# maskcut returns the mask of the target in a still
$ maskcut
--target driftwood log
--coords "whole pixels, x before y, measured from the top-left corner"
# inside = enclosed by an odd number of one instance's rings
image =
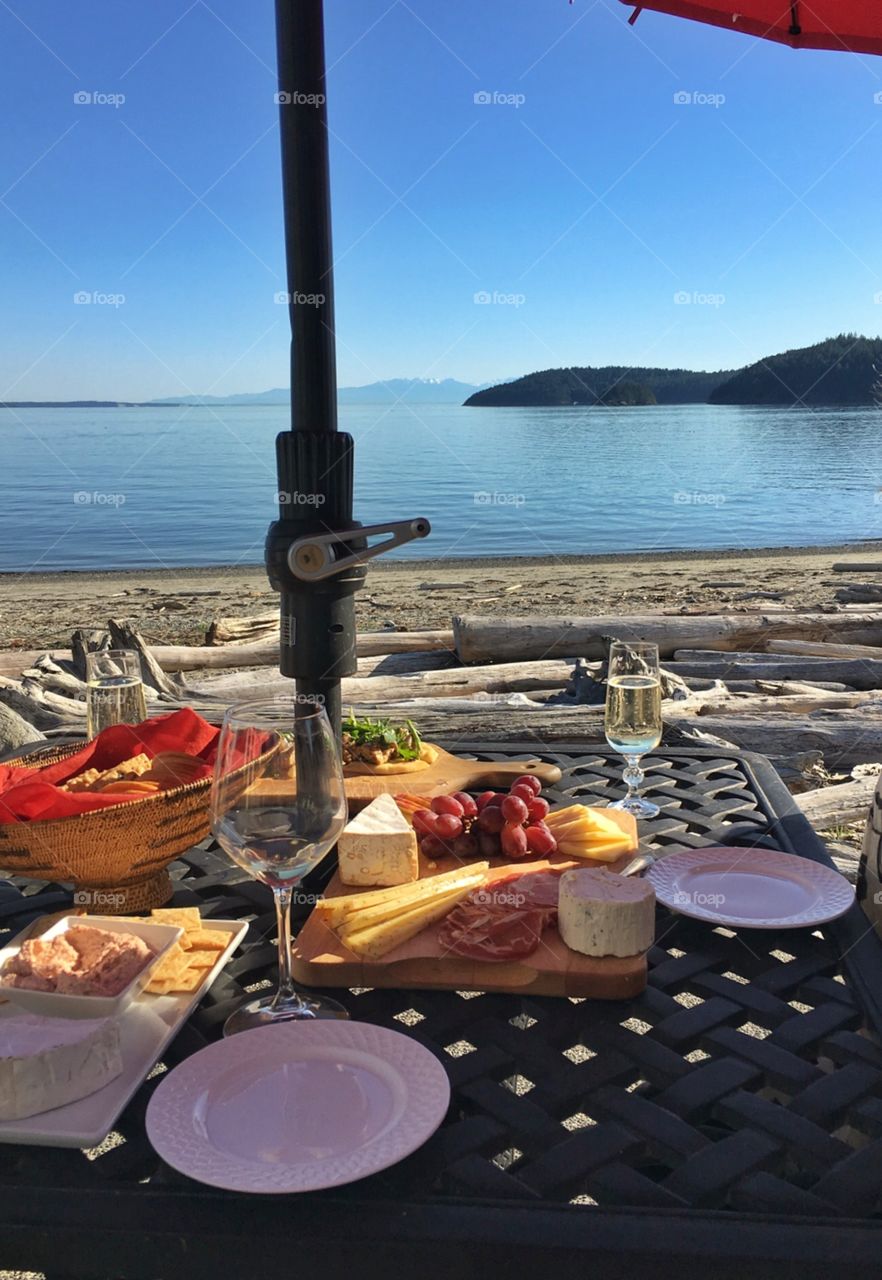
[[[523,660],[581,655],[586,658],[603,657],[603,637],[610,635],[626,640],[651,640],[658,644],[662,658],[670,658],[677,649],[707,649],[717,651],[743,651],[764,648],[770,640],[793,638],[815,640],[837,640],[865,644],[882,643],[882,613],[793,613],[785,611],[749,614],[668,616],[656,615],[575,618],[538,616],[505,618],[466,615],[453,618],[453,631],[457,653],[464,663]]]
[[[278,635],[280,630],[279,611],[278,608],[248,618],[230,617],[220,617],[213,620],[206,633],[205,641],[207,645],[221,645],[229,643],[251,642]]]
[[[882,689],[882,658],[853,660],[795,657],[791,658],[775,655],[737,654],[730,657],[717,656],[677,662],[674,669],[684,676],[700,676],[722,679],[754,679],[768,681],[799,680],[807,676],[814,679],[845,684],[856,690]]]
[[[876,787],[877,776],[866,776],[843,783],[805,793],[799,797],[798,803],[804,814],[814,827],[821,830],[837,825],[859,821],[864,819]]]
[[[259,643],[221,646],[150,645],[151,654],[165,673],[199,670],[220,670],[240,667],[277,665],[279,656],[278,638],[274,636]],[[415,653],[426,651],[453,652],[453,632],[449,630],[430,630],[421,632],[366,632],[358,635],[357,652],[360,657]],[[0,675],[17,676],[47,653],[56,663],[71,663],[71,651],[55,649],[11,650],[0,653]],[[86,674],[82,647],[78,674]],[[77,665],[76,645],[72,664]],[[100,636],[101,632],[88,634]],[[81,637],[86,633],[74,633]]]
[[[781,655],[838,658],[882,658],[882,647],[866,645],[842,644],[833,642],[790,640],[769,641],[767,652]]]

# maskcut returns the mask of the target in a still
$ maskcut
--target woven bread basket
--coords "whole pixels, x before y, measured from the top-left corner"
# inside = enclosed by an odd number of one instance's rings
[[[209,834],[210,776],[185,785],[74,816],[46,821],[0,823],[0,868],[9,873],[39,880],[74,883],[75,901],[101,914],[124,914],[158,908],[169,900],[174,889],[167,869],[170,862]],[[38,752],[3,762],[12,766],[39,769],[59,762],[81,750],[83,743]],[[250,763],[237,770],[244,791]]]

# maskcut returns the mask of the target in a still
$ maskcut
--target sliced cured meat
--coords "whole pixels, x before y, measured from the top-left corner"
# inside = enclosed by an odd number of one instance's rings
[[[497,896],[503,892],[514,900],[518,900],[521,906],[528,908],[534,907],[551,909],[555,912],[558,906],[561,873],[567,868],[561,867],[537,871],[520,873],[494,882],[483,891],[487,893],[496,893]]]
[[[553,917],[553,911],[540,908],[508,907],[493,903],[471,902],[467,899],[453,910],[444,921],[439,932],[439,941],[446,953],[476,959],[499,961],[517,959],[530,955],[538,946],[544,929]]]
[[[537,949],[543,930],[556,920],[561,875],[566,867],[526,871],[499,878],[473,892],[445,918],[439,932],[439,941],[446,953],[477,959],[499,961],[518,959],[532,954]]]

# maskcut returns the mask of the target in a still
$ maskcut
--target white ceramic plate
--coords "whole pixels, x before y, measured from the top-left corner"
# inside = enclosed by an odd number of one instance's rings
[[[122,992],[115,996],[90,996],[68,993],[46,992],[8,986],[0,980],[0,995],[29,1012],[55,1018],[96,1019],[119,1016],[147,983],[152,969],[182,935],[183,931],[180,927],[158,924],[148,919],[135,921],[123,920],[112,917],[84,915],[63,917],[38,937],[42,940],[50,940],[66,932],[73,925],[90,926],[113,933],[134,935],[141,938],[154,952],[153,956]],[[19,936],[0,952],[0,970],[19,951],[24,937]],[[31,936],[28,928],[23,935]]]
[[[780,851],[757,848],[719,847],[684,850],[661,857],[647,873],[658,900],[676,912],[717,925],[759,929],[775,929],[818,926],[845,914],[855,899],[854,887],[837,872],[821,864]]]
[[[161,1083],[151,1099],[146,1115],[147,1135],[159,1155],[178,1171],[209,1185],[243,1192],[290,1193],[343,1185],[393,1165],[422,1145],[441,1123],[449,1103],[450,1090],[446,1070],[432,1053],[404,1034],[356,1021],[288,1022],[244,1032],[215,1043],[188,1058]]]
[[[247,921],[206,919],[205,926],[229,933],[229,943],[196,992],[168,995],[139,994],[119,1018],[123,1073],[102,1089],[74,1103],[19,1120],[0,1122],[0,1142],[57,1147],[91,1148],[103,1141],[145,1078],[225,965],[247,931]],[[3,1018],[21,1012],[13,1004],[0,1005],[0,1044]]]

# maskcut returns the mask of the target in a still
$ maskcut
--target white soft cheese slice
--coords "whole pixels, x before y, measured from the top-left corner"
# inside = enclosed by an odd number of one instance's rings
[[[418,851],[416,835],[391,795],[383,794],[376,798],[349,822],[338,840],[339,867],[341,879],[347,885],[392,886],[418,880],[419,870]]]
[[[655,931],[655,893],[650,883],[637,877],[623,877],[605,868],[580,868],[563,873],[560,883],[558,917],[558,929],[565,944],[573,950],[593,957],[608,956],[626,957],[639,954],[652,945]]]
[[[0,1019],[0,1121],[17,1120],[63,1106],[96,1092],[122,1073],[123,1067],[118,1026],[112,1019],[82,1020],[45,1017],[33,1014],[19,1014]]]

